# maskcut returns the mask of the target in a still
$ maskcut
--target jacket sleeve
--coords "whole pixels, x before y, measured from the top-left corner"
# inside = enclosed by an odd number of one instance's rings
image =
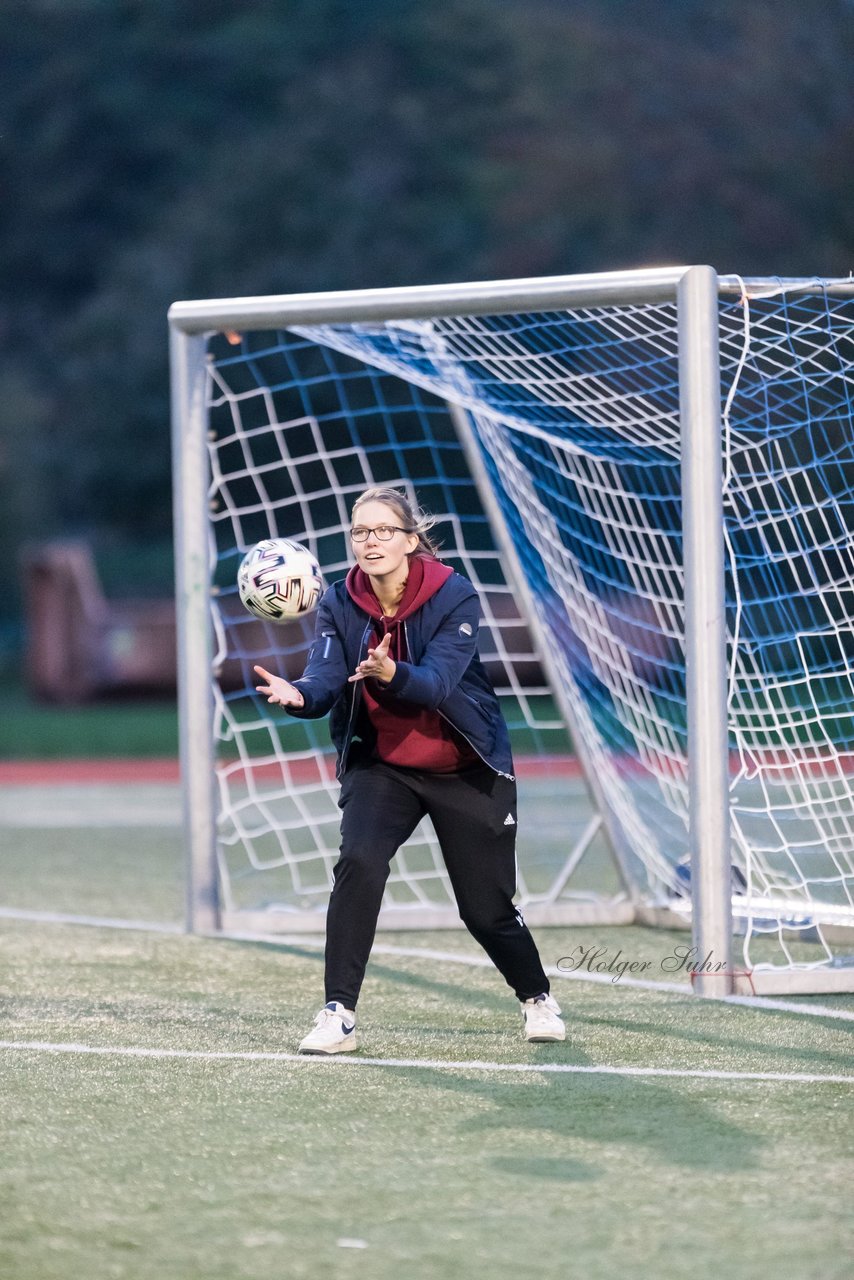
[[[290,707],[285,708],[289,714],[297,718],[314,719],[327,714],[346,685],[349,674],[341,632],[335,620],[332,604],[331,587],[321,599],[318,609],[314,638],[303,675],[291,683],[303,694],[304,706],[300,708]]]
[[[473,588],[471,593],[451,609],[442,619],[434,633],[428,640],[418,664],[402,661],[397,663],[394,675],[385,687],[387,691],[405,701],[432,709],[438,708],[456,687],[476,654],[480,613],[480,602]]]

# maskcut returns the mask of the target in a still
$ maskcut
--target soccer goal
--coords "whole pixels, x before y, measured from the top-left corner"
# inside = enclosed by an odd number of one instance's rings
[[[188,857],[188,928],[262,935],[320,930],[339,840],[336,789],[326,725],[289,718],[254,693],[254,662],[298,676],[311,641],[311,618],[274,627],[241,609],[234,579],[244,550],[269,535],[296,538],[316,553],[328,582],[346,573],[351,500],[370,484],[398,484],[434,512],[445,559],[477,585],[485,610],[480,650],[503,701],[528,809],[519,848],[519,902],[530,923],[644,923],[693,928],[699,993],[854,990],[854,764],[854,281],[740,279],[701,266],[535,280],[175,303],[171,321],[181,733]],[[426,824],[399,853],[388,886],[380,927],[435,928],[459,923],[440,853]]]

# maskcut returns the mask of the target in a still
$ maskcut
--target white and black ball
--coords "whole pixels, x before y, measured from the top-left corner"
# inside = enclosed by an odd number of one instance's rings
[[[266,621],[281,622],[306,614],[315,608],[325,585],[315,556],[301,543],[286,539],[276,538],[261,541],[247,551],[238,570],[237,583],[241,602],[251,614]]]

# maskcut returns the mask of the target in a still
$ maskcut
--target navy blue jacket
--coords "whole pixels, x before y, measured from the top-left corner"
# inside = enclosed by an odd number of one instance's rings
[[[393,679],[383,686],[385,692],[407,703],[435,710],[461,734],[480,757],[497,773],[513,777],[513,765],[508,731],[496,695],[476,650],[481,607],[473,584],[454,572],[422,606],[401,623],[405,635],[407,660],[397,662]],[[347,682],[365,656],[376,623],[350,596],[342,579],[329,587],[319,602],[315,636],[303,676],[292,683],[304,696],[303,708],[286,708],[296,718],[319,718],[330,712],[330,734],[338,754],[337,777],[344,775],[355,730],[359,723],[363,681]]]

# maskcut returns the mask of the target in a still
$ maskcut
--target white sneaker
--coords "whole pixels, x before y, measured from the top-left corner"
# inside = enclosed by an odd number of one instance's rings
[[[545,993],[522,1002],[521,1007],[524,1020],[526,1040],[530,1042],[551,1042],[564,1041],[566,1034],[565,1024],[560,1016],[561,1010],[555,999],[550,995]]]
[[[336,1002],[330,1002],[322,1008],[316,1016],[314,1028],[300,1043],[298,1052],[309,1054],[331,1054],[353,1050],[357,1047],[355,1032],[355,1013]]]

